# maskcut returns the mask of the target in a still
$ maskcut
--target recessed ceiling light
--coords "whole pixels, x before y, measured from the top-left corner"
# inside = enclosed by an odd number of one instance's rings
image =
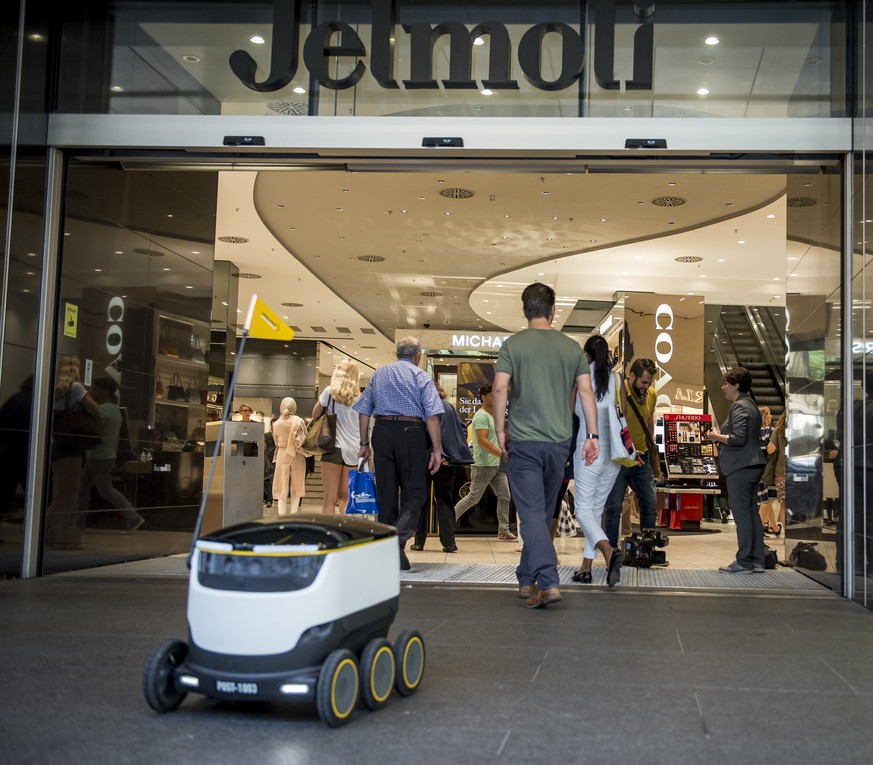
[[[113,92],[124,92],[124,88],[116,85],[117,86],[111,86],[110,89]]]
[[[700,87],[702,88],[697,89],[696,93],[699,95],[704,96],[709,94],[710,93],[709,89],[705,87]]]
[[[716,62],[716,58],[708,56],[698,58],[698,62],[702,65],[710,65]]]
[[[193,289],[193,286],[191,285],[186,285],[185,288],[188,289]]]
[[[32,41],[40,42],[46,40],[45,36],[39,33],[33,33],[27,36]]]
[[[265,43],[265,39],[261,36],[259,35],[255,35],[250,38],[250,42],[254,43],[255,44],[263,44]]]
[[[200,57],[195,55],[190,54],[182,55],[182,60],[188,63],[197,63],[201,61]]]
[[[746,241],[744,240],[738,240],[737,244],[742,245],[746,244]]]
[[[490,89],[486,88],[485,88],[480,91],[481,94],[485,96],[489,96],[493,95],[494,91]]]
[[[705,44],[712,46],[719,44],[720,41],[719,38],[713,35],[714,36],[709,36],[704,40]]]
[[[102,269],[100,268],[95,268],[94,271],[100,273],[98,272],[102,272]]]
[[[475,37],[473,44],[479,46],[483,45],[485,44],[485,40],[481,37],[477,37],[476,39]]]
[[[300,86],[297,86],[292,89],[293,93],[300,94],[304,94],[306,93],[306,89]]]

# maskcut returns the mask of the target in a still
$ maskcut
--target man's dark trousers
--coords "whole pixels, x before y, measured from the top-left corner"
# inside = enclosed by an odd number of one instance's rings
[[[414,535],[420,512],[427,496],[427,473],[428,453],[427,432],[424,424],[400,420],[382,420],[376,419],[372,435],[377,498],[380,522],[396,527],[399,541],[402,547]]]

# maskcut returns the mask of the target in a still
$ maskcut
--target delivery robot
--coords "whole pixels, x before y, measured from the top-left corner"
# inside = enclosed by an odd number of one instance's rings
[[[402,697],[416,693],[426,668],[423,636],[416,630],[403,630],[392,645],[386,638],[399,604],[399,546],[394,527],[353,516],[302,513],[277,521],[254,521],[226,528],[196,539],[191,556],[187,611],[189,642],[171,638],[156,648],[147,663],[142,680],[146,701],[155,712],[172,712],[190,692],[227,700],[313,700],[320,718],[331,728],[347,724],[360,698],[368,709],[377,710],[386,704],[394,688]]]

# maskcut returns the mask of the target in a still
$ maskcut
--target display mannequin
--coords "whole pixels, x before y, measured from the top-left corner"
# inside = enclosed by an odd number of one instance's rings
[[[275,470],[273,482],[273,498],[278,502],[278,514],[282,516],[296,512],[299,506],[300,500],[305,493],[305,456],[297,448],[298,443],[302,442],[301,432],[305,438],[306,428],[305,422],[296,414],[297,408],[296,400],[287,396],[280,402],[280,416],[272,423],[272,432],[276,444],[275,455]],[[289,498],[289,483],[290,485],[290,502]]]

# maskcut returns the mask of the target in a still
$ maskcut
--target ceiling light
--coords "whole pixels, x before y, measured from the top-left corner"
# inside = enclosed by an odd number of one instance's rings
[[[766,217],[769,219],[773,219],[776,217],[775,214],[768,214]]]
[[[550,191],[542,191],[541,194],[544,195],[550,195]]]
[[[479,46],[483,45],[485,44],[485,40],[481,37],[477,37],[476,39],[475,37],[473,44]]]
[[[488,96],[493,95],[493,90],[486,88],[485,88],[480,91],[481,95]]]
[[[124,88],[116,85],[117,86],[111,86],[110,89],[113,92],[124,92]]]
[[[182,60],[188,63],[198,63],[202,60],[198,56],[190,54],[182,55]]]
[[[265,43],[265,39],[261,36],[259,35],[255,35],[250,38],[250,42],[254,43],[255,44],[263,44]]]
[[[306,93],[306,89],[300,86],[297,86],[292,89],[293,92],[297,94],[304,94]]]
[[[710,36],[704,39],[705,44],[712,46],[719,44],[720,41],[718,37],[714,36]]]
[[[100,273],[98,272],[102,272],[102,269],[100,268],[95,268],[94,271]]]
[[[39,33],[33,33],[27,36],[31,41],[40,42],[46,39],[45,36]]]
[[[737,244],[742,245],[746,244],[746,241],[744,240],[738,240]]]
[[[702,88],[697,89],[696,93],[701,96],[704,96],[709,94],[710,93],[709,89],[705,87],[700,87]]]
[[[606,218],[602,218],[601,217],[600,222],[607,222],[607,219]]]
[[[698,58],[698,62],[702,65],[710,65],[716,62],[716,58],[708,56]]]
[[[193,286],[191,285],[186,285],[185,289],[193,289]]]
[[[724,262],[725,259],[724,258],[721,258],[717,259],[717,262]]]

